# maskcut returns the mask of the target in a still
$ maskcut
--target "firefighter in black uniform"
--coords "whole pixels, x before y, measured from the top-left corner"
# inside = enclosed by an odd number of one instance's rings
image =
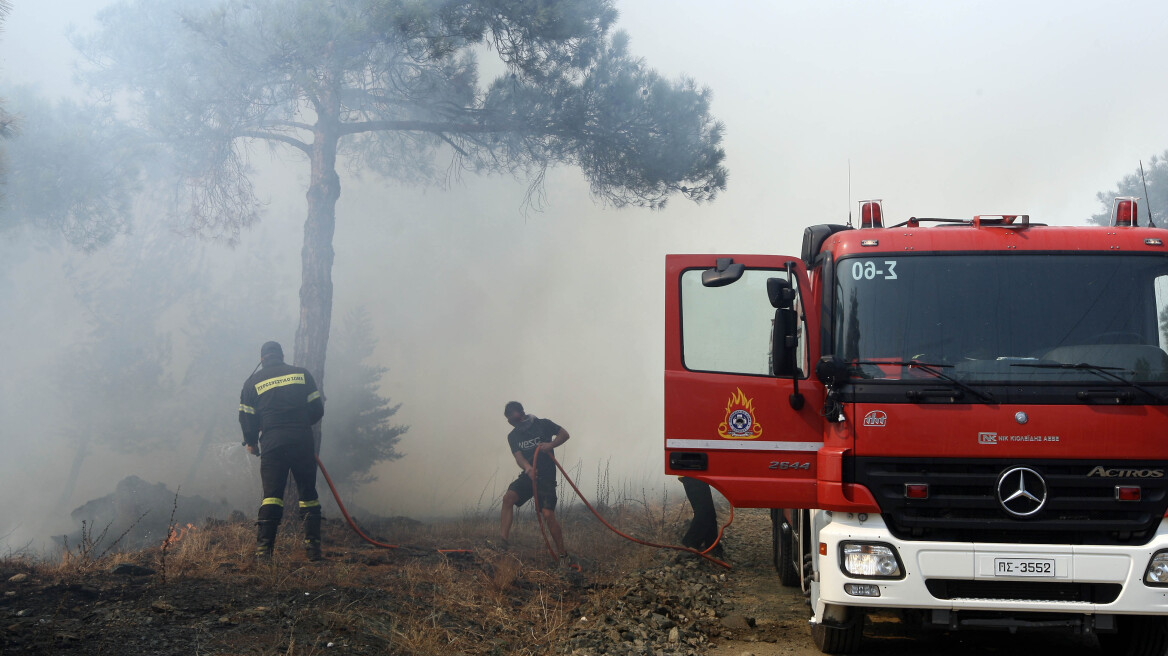
[[[261,370],[251,375],[243,386],[239,409],[239,420],[243,431],[244,443],[250,453],[261,457],[261,474],[264,497],[258,513],[256,557],[271,558],[278,527],[283,514],[283,494],[290,471],[298,488],[300,514],[305,526],[305,549],[308,560],[321,560],[321,509],[316,489],[316,463],[312,428],[324,415],[323,399],[314,379],[306,369],[285,364],[281,345],[270,340],[261,347]]]

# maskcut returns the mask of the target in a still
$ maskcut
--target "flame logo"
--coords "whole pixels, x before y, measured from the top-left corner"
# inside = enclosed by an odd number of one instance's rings
[[[753,405],[753,399],[747,398],[739,387],[727,403],[725,420],[719,425],[718,434],[724,439],[756,439],[762,435],[763,430],[760,424],[754,420],[755,412]]]

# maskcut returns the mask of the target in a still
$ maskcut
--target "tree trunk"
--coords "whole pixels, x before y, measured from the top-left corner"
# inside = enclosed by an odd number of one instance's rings
[[[65,510],[69,510],[68,505],[76,486],[82,464],[89,454],[89,444],[90,440],[87,438],[77,446],[68,478],[64,489],[58,502],[58,506]]]
[[[201,463],[205,458],[209,445],[215,434],[218,427],[219,422],[213,420],[208,426],[205,432],[204,437],[196,454],[192,461],[183,486],[189,490],[194,487],[196,473]]]
[[[294,363],[309,370],[323,393],[325,361],[331,321],[333,286],[331,276],[334,254],[332,242],[335,228],[335,207],[340,194],[340,182],[336,170],[336,159],[339,136],[336,122],[321,118],[316,127],[311,155],[311,179],[307,196],[308,214],[304,229],[304,241],[302,249],[302,283],[300,291],[300,319],[295,341]],[[320,453],[320,425],[314,431],[316,452]]]

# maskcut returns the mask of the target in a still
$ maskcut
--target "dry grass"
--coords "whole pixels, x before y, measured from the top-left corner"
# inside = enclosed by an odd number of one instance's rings
[[[325,563],[308,563],[299,549],[301,524],[293,518],[283,524],[272,564],[254,562],[254,526],[242,522],[177,528],[163,545],[135,553],[105,552],[96,538],[64,550],[57,561],[36,563],[40,575],[60,582],[88,578],[121,562],[132,562],[158,570],[143,598],[168,599],[179,608],[213,599],[229,630],[198,629],[201,654],[239,653],[246,642],[251,653],[311,655],[327,652],[326,642],[353,647],[358,653],[449,654],[547,654],[566,637],[582,606],[603,607],[621,595],[621,581],[628,573],[661,561],[662,552],[628,542],[605,529],[581,503],[568,502],[569,488],[561,492],[561,520],[568,549],[583,564],[583,576],[570,575],[551,562],[531,509],[519,511],[508,551],[491,546],[499,531],[496,508],[478,510],[449,521],[425,524],[391,523],[364,527],[374,538],[402,544],[402,550],[384,550],[368,546],[338,520],[325,521]],[[619,489],[602,494],[606,518],[624,531],[649,540],[675,544],[689,514],[685,503],[651,500],[643,490]],[[471,554],[439,554],[438,548],[473,550]]]

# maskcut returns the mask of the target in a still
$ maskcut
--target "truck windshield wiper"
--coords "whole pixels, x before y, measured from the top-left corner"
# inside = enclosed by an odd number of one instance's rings
[[[1144,393],[1160,404],[1166,400],[1160,395],[1131,380],[1111,372],[1116,371],[1130,371],[1121,367],[1107,367],[1083,362],[1079,363],[1023,363],[1014,364],[1010,366],[1045,369],[1057,369],[1084,370],[1118,382]]]
[[[886,365],[916,368],[948,382],[960,389],[971,394],[987,404],[993,402],[992,395],[981,391],[945,373],[940,369],[953,367],[953,365],[936,363],[926,363],[913,360],[907,361],[885,361],[863,360],[850,363],[860,365]]]

